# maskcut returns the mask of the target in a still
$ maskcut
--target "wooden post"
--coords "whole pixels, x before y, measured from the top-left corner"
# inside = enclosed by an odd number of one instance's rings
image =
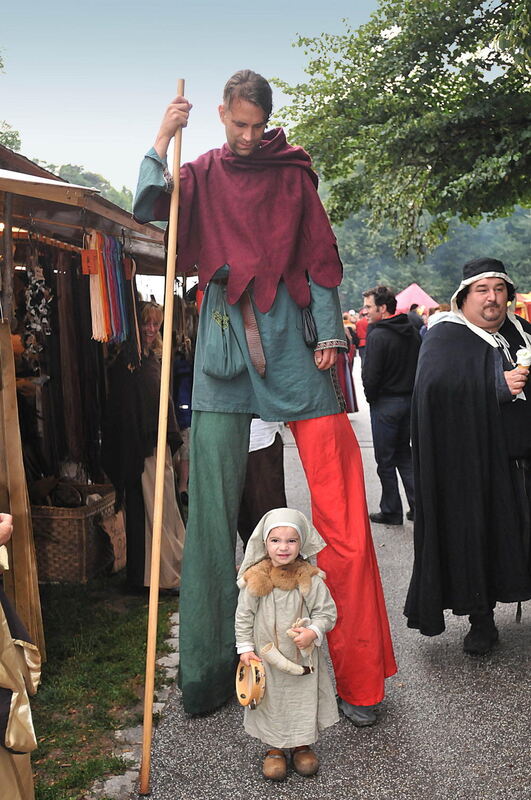
[[[179,126],[174,138],[173,179],[174,183],[170,207],[168,231],[168,243],[165,288],[163,344],[156,465],[155,489],[150,582],[148,626],[144,704],[143,744],[139,791],[141,795],[149,794],[149,787],[153,717],[153,699],[154,689],[160,567],[161,533],[162,529],[163,509],[164,478],[167,440],[167,427],[172,340],[173,306],[173,294],[177,245],[182,130]],[[184,79],[179,79],[177,89],[177,95],[184,96]]]
[[[13,315],[14,302],[13,301],[13,277],[14,265],[13,256],[12,219],[13,197],[11,193],[7,192],[5,194],[4,207],[5,211],[4,218],[4,232],[3,236],[4,248],[4,257],[2,273],[2,290],[1,295],[2,311],[2,315],[4,319],[11,323]]]
[[[4,504],[0,510],[13,514],[14,533],[8,545],[10,556],[10,570],[4,573],[4,587],[32,640],[40,650],[41,656],[45,661],[45,648],[37,574],[37,569],[30,508],[23,462],[17,405],[15,369],[9,322],[0,322],[0,478],[2,484],[0,500]]]

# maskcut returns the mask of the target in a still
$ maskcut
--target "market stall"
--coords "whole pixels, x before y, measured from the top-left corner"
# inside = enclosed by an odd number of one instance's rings
[[[17,469],[3,465],[4,504],[28,486],[32,513],[20,507],[12,547],[12,569],[6,585],[31,632],[38,641],[43,633],[27,609],[38,598],[33,540],[37,543],[37,563],[40,580],[88,580],[105,561],[105,539],[97,539],[94,521],[113,515],[112,489],[105,485],[99,459],[101,418],[105,401],[106,376],[105,361],[109,348],[125,344],[137,348],[135,273],[163,275],[165,269],[164,232],[158,226],[137,224],[130,214],[101,197],[95,189],[65,183],[24,157],[0,146],[0,231],[2,344],[2,393],[4,405],[19,411],[3,422],[4,433],[20,423],[20,457]],[[14,439],[4,437],[1,450],[4,458]],[[10,369],[14,375],[11,385],[5,379]]]

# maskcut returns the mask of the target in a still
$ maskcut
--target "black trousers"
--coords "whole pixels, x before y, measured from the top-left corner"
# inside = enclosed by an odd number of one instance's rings
[[[251,452],[248,457],[245,484],[238,517],[238,531],[245,547],[254,529],[264,514],[275,508],[286,507],[286,502],[283,460],[283,443],[281,435],[277,433],[274,441],[269,447]]]
[[[399,491],[397,473],[400,474],[411,510],[414,510],[415,502],[414,493],[412,459],[410,436],[411,395],[382,396],[370,404],[370,412],[374,451],[378,474],[382,488],[380,507],[382,513],[402,517],[402,504]]]

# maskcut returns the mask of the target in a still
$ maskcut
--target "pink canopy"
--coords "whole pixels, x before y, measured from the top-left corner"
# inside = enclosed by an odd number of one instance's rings
[[[412,283],[402,291],[396,295],[397,305],[397,312],[405,312],[409,311],[411,305],[415,303],[421,306],[423,306],[426,311],[430,308],[438,306],[438,302],[431,297],[416,283]]]

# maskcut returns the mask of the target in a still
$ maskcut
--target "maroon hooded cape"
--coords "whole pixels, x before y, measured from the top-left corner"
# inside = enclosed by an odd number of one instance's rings
[[[302,148],[289,145],[281,128],[266,132],[258,150],[246,157],[235,155],[227,144],[206,153],[181,168],[180,181],[179,241],[177,267],[179,272],[188,274],[197,268],[202,290],[218,269],[227,263],[230,268],[227,291],[228,303],[235,304],[250,282],[254,279],[253,295],[257,308],[264,313],[272,307],[279,281],[283,279],[292,298],[302,308],[310,303],[310,293],[307,275],[318,285],[329,288],[338,286],[342,278],[342,268],[333,231],[316,190],[318,179],[311,167],[310,157]],[[160,199],[169,202],[167,195]]]

